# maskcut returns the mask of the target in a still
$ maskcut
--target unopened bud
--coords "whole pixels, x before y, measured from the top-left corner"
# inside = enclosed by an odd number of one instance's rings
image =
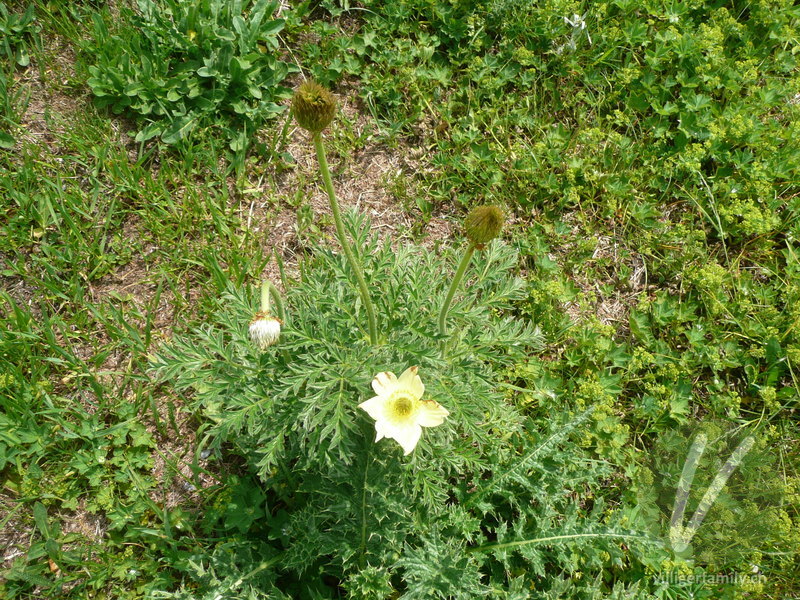
[[[502,210],[498,206],[492,205],[485,205],[474,208],[467,216],[464,222],[465,233],[468,239],[475,244],[477,248],[482,249],[486,243],[497,237],[501,233],[504,222],[504,215]]]
[[[268,313],[262,312],[258,312],[250,323],[249,330],[250,338],[253,344],[263,351],[278,341],[280,335],[281,325],[281,321]]]
[[[336,102],[332,93],[312,80],[302,83],[295,93],[292,100],[292,111],[295,119],[301,127],[313,133],[322,132],[332,121],[336,111]]]

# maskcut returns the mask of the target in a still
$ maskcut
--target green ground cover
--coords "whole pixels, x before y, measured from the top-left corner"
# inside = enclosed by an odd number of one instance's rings
[[[800,7],[790,0],[715,1],[417,0],[342,2],[190,1],[76,2],[0,2],[0,476],[0,598],[792,598],[800,595],[800,396],[798,390],[800,299]],[[366,216],[347,211],[346,224],[377,306],[380,337],[370,344],[365,309],[334,236],[310,141],[287,113],[292,88],[311,76],[337,94],[341,110],[325,137],[337,190]],[[400,372],[417,364],[429,394],[452,412],[445,425],[427,430],[408,458],[391,439],[373,444],[373,422],[356,406],[371,396],[370,381],[380,371]],[[676,489],[701,433],[710,441],[693,479],[685,523],[742,439],[754,445],[720,492],[687,549],[668,538]],[[475,255],[450,314],[446,339],[437,326],[438,311],[466,244],[460,224],[471,207],[501,205],[508,219],[502,238]],[[258,306],[257,282],[267,274],[285,293],[287,316],[281,342],[262,354],[248,342],[247,326]],[[372,177],[360,177],[379,156],[390,166]],[[384,197],[380,210],[363,211],[362,198]]]

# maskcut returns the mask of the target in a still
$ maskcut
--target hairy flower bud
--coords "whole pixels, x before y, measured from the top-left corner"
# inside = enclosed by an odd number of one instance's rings
[[[464,223],[465,232],[468,239],[480,249],[487,243],[498,236],[502,230],[504,222],[504,215],[502,210],[498,206],[490,205],[485,205],[474,208],[467,216]]]
[[[332,93],[312,80],[308,80],[299,86],[292,99],[292,111],[295,119],[301,127],[313,133],[322,132],[332,121],[336,111],[336,102]]]
[[[253,344],[263,351],[277,342],[280,334],[281,326],[281,321],[265,312],[258,312],[250,323],[249,330],[250,338]]]

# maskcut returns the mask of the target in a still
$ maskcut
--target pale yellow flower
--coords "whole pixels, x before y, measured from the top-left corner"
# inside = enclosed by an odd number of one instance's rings
[[[396,440],[402,447],[405,455],[410,454],[420,439],[422,427],[434,427],[442,424],[449,411],[433,400],[422,400],[425,388],[417,372],[417,367],[413,366],[404,371],[398,379],[393,372],[382,372],[375,376],[372,382],[373,391],[378,395],[358,405],[375,420],[376,442],[385,437]]]

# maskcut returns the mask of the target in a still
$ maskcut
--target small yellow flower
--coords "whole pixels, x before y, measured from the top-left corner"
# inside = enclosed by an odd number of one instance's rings
[[[412,366],[402,373],[398,379],[393,372],[382,372],[375,376],[372,382],[373,391],[378,395],[358,405],[375,420],[376,442],[385,437],[396,440],[402,447],[405,455],[410,454],[420,439],[422,427],[434,427],[442,424],[449,411],[433,400],[422,400],[425,388],[417,372],[417,366]]]

